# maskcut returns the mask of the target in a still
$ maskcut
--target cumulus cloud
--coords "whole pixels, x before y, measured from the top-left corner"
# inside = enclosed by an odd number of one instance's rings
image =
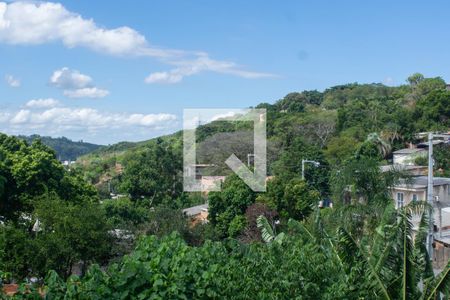
[[[22,109],[13,116],[10,121],[11,124],[21,124],[25,123],[29,119],[31,114],[30,110],[28,110]]]
[[[58,106],[59,102],[59,101],[56,100],[51,98],[46,98],[48,99],[33,99],[29,101],[25,104],[25,107],[30,108],[48,108]]]
[[[11,87],[20,87],[21,83],[20,80],[11,75],[6,75],[5,78],[6,83]]]
[[[107,29],[97,26],[93,20],[84,19],[80,15],[66,10],[64,6],[58,3],[44,2],[19,1],[10,3],[0,2],[0,40],[9,44],[36,45],[56,41],[60,41],[66,46],[70,48],[77,47],[85,47],[103,53],[115,55],[140,55],[165,56],[164,51],[156,49],[150,48],[144,36],[129,27],[120,27],[113,29]]]
[[[92,79],[90,76],[83,74],[76,70],[71,70],[66,67],[55,71],[50,78],[50,83],[56,87],[64,89],[73,89],[84,88],[92,83]]]
[[[149,44],[145,36],[133,29],[125,26],[111,29],[100,27],[91,19],[86,19],[76,13],[68,11],[64,6],[58,3],[42,2],[15,1],[11,3],[0,2],[0,42],[15,45],[33,45],[59,41],[68,48],[79,47],[84,47],[100,53],[118,56],[139,56],[154,57],[167,64],[174,66],[172,70],[152,73],[144,81],[148,83],[176,83],[181,81],[184,77],[193,75],[205,71],[209,71],[232,75],[244,78],[260,78],[273,76],[272,74],[247,71],[240,66],[231,62],[210,59],[207,53],[169,49],[154,46]]]
[[[93,81],[91,77],[87,75],[83,74],[76,70],[74,70],[64,67],[64,68],[54,71],[49,81],[51,85],[64,90],[64,95],[70,98],[101,98],[107,96],[110,92],[107,90],[98,88],[93,85]]]
[[[226,113],[214,115],[210,120],[211,121],[215,121],[230,118],[235,116],[241,113],[241,112],[239,113],[235,111],[231,111]]]
[[[84,107],[78,108],[61,106],[57,100],[51,99],[38,99],[28,101],[23,109],[13,112],[2,112],[0,115],[0,125],[4,128],[11,128],[20,129],[21,132],[27,132],[32,129],[42,128],[57,133],[62,133],[68,130],[80,130],[90,132],[105,130],[107,131],[117,129],[121,131],[131,131],[138,128],[149,129],[163,129],[172,128],[176,123],[177,118],[174,114],[160,113],[156,114],[128,113],[115,113],[102,111],[92,108]]]
[[[102,98],[108,95],[109,91],[104,89],[100,89],[96,87],[88,87],[86,88],[82,88],[74,90],[66,90],[64,91],[64,95],[70,98]]]

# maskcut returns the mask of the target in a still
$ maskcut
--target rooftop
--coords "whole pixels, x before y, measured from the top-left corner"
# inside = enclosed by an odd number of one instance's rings
[[[182,210],[184,214],[185,214],[188,216],[194,216],[199,214],[203,211],[207,211],[208,209],[208,204],[201,204],[203,205],[199,205],[187,208]]]
[[[380,166],[380,168],[382,172],[395,171],[416,171],[414,170],[421,171],[429,169],[427,168],[429,167],[425,166],[407,165],[399,164],[395,164],[391,165],[386,165]]]
[[[400,185],[401,186],[405,186],[409,188],[426,188],[428,184],[428,180],[427,176],[419,176],[415,177],[412,177],[410,182],[403,181]],[[433,180],[433,186],[448,185],[446,184],[450,185],[450,178],[438,177],[434,177]]]
[[[417,146],[419,149],[427,148],[429,147],[429,143],[427,142],[421,142],[423,143],[418,143]],[[432,144],[435,145],[443,144],[444,143],[448,143],[448,141],[440,140],[433,140]]]
[[[404,148],[406,149],[401,149],[393,152],[393,154],[410,154],[420,152],[427,151],[426,149],[420,148]]]

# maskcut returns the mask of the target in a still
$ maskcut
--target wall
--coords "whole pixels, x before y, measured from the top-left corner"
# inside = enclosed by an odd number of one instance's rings
[[[419,157],[426,157],[427,155],[427,151],[419,151],[421,152],[417,152],[408,154],[394,154],[393,157],[393,162],[394,164],[411,165],[415,165],[415,159]]]

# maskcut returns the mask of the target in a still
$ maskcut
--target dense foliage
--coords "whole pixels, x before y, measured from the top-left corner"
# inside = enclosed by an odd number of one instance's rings
[[[266,193],[255,193],[236,175],[228,175],[220,191],[208,193],[209,213],[207,224],[194,223],[182,213],[182,208],[206,202],[206,195],[182,192],[182,132],[140,143],[122,143],[99,149],[79,159],[77,166],[68,171],[57,162],[55,153],[38,141],[30,145],[15,138],[0,135],[0,246],[0,276],[7,282],[35,279],[38,285],[23,285],[17,299],[38,297],[36,286],[41,286],[48,299],[431,299],[438,299],[439,291],[449,296],[450,280],[449,265],[435,277],[425,246],[428,204],[418,203],[395,210],[389,189],[407,176],[396,171],[382,172],[380,166],[391,161],[392,152],[418,140],[417,132],[431,130],[449,131],[450,95],[442,78],[427,78],[417,73],[407,79],[408,84],[390,88],[381,84],[347,84],[320,91],[307,91],[291,93],[273,104],[263,103],[256,107],[267,109],[267,119],[269,176]],[[220,120],[197,127],[198,164],[215,164],[235,152],[243,162],[252,151],[251,123]],[[448,175],[449,145],[435,146],[436,174]],[[318,209],[319,200],[333,200],[333,208]],[[225,175],[226,165],[218,163],[219,173],[204,171],[209,175]],[[412,228],[412,217],[422,219],[417,230]],[[306,164],[302,178],[302,159],[318,162]],[[71,275],[75,267],[80,269],[79,276]]]
[[[357,240],[341,226],[331,232],[322,222],[319,214],[313,222],[305,224],[292,220],[288,224],[287,236],[278,243],[263,244],[259,243],[245,245],[233,240],[222,242],[207,242],[198,248],[189,246],[175,233],[160,239],[154,236],[145,237],[140,240],[135,250],[105,272],[94,266],[81,279],[75,276],[64,282],[54,273],[49,274],[45,291],[48,298],[55,299],[254,299],[434,299],[439,292],[450,293],[449,279],[450,265],[436,278],[432,272],[423,247],[426,224],[412,242],[411,211],[425,211],[418,206],[395,210],[391,204],[386,210],[379,224],[380,229],[373,240]],[[425,285],[419,289],[420,280]]]

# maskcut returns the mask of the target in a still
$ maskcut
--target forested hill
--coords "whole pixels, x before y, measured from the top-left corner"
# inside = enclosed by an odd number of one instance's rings
[[[79,157],[87,154],[102,147],[101,145],[94,144],[88,143],[81,141],[73,141],[65,137],[52,138],[48,136],[32,135],[30,136],[18,136],[18,138],[22,139],[30,143],[37,139],[41,139],[42,143],[56,151],[57,157],[60,161],[75,161]]]
[[[417,72],[406,79],[404,85],[392,87],[379,83],[363,84],[353,83],[331,87],[321,92],[316,90],[290,93],[273,103],[261,103],[255,108],[266,108],[268,113],[267,122],[269,174],[274,175],[278,172],[299,174],[301,157],[320,159],[331,168],[335,168],[354,154],[356,149],[365,142],[370,134],[389,146],[390,151],[381,159],[390,159],[392,151],[405,147],[410,142],[414,142],[416,133],[429,130],[448,131],[450,127],[450,93],[444,80],[439,77],[427,78]],[[150,151],[158,151],[158,143],[164,151],[169,145],[176,157],[181,161],[182,145],[182,131],[174,134],[138,143],[122,143],[102,148],[78,159],[85,175],[92,183],[97,184],[106,178],[119,191],[130,193],[130,188],[126,183],[128,173],[124,177],[119,174],[128,167],[135,166],[136,172],[156,167],[148,165],[146,161],[136,161],[141,156]],[[246,138],[250,129],[239,123],[216,121],[200,126],[197,130],[198,151],[197,158],[200,163],[218,163],[234,152],[242,161],[247,161],[247,154],[252,152],[252,138]],[[230,169],[224,165],[222,169],[216,170],[218,174],[226,175]],[[149,187],[140,187],[145,191]]]

